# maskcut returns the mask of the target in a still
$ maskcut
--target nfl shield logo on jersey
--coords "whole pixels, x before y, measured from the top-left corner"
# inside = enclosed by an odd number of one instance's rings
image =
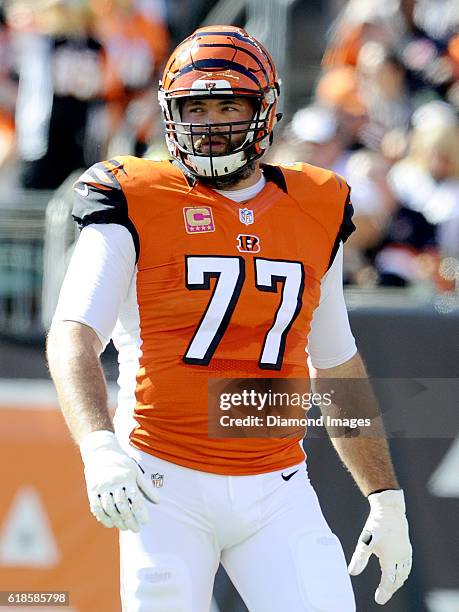
[[[239,209],[239,217],[240,221],[246,225],[253,224],[254,222],[254,214],[253,210],[250,210],[246,208],[242,208],[244,209]]]
[[[151,475],[151,479],[153,486],[158,488],[163,486],[164,476],[164,475],[157,473],[155,473]]]

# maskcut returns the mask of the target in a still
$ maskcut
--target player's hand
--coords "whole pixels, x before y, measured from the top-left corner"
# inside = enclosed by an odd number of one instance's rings
[[[378,557],[382,573],[380,583],[375,593],[375,602],[383,606],[403,584],[410,573],[412,562],[412,549],[409,538],[408,525],[405,513],[405,504],[403,490],[387,490],[382,492],[369,495],[368,499],[371,507],[370,513],[359,539],[358,543],[349,565],[349,574],[358,576],[365,568],[372,553]]]
[[[105,430],[92,432],[84,437],[79,446],[85,467],[85,475],[90,508],[93,515],[106,527],[111,527],[115,526],[123,530],[131,529],[134,533],[139,531],[141,525],[147,523],[149,518],[145,498],[154,503],[159,503],[159,497],[154,487],[147,479],[139,466],[120,446],[113,432]]]

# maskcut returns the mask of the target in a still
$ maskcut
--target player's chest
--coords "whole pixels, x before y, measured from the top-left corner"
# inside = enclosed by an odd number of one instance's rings
[[[140,236],[140,253],[137,278],[137,295],[142,329],[173,330],[185,364],[208,365],[217,349],[221,358],[259,360],[261,369],[280,370],[287,345],[291,361],[295,352],[297,362],[304,362],[304,334],[319,297],[320,280],[326,268],[330,254],[330,240],[324,227],[289,197],[272,197],[240,204],[224,199],[183,199],[180,206],[166,207],[146,224]]]
[[[139,268],[153,268],[180,261],[189,256],[241,257],[247,260],[258,258],[298,261],[311,268],[317,269],[318,275],[325,264],[330,250],[329,238],[325,228],[288,196],[282,197],[277,191],[262,199],[257,198],[243,203],[237,203],[224,198],[213,199],[196,197],[191,200],[183,199],[179,205],[166,207],[151,218],[140,236],[141,252]]]

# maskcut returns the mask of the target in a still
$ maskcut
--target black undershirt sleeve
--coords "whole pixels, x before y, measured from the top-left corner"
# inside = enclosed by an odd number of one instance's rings
[[[332,265],[341,242],[344,244],[349,237],[356,229],[352,219],[354,211],[350,198],[350,188],[344,207],[343,216],[334,244],[332,249],[327,271]]]

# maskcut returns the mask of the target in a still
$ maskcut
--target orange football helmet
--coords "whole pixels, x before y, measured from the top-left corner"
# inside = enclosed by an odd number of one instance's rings
[[[262,155],[272,141],[272,130],[280,115],[276,115],[276,106],[280,90],[276,68],[272,59],[264,47],[244,30],[238,27],[220,25],[199,28],[174,50],[165,68],[158,95],[164,118],[167,144],[171,155],[182,164],[194,175],[200,177],[219,177],[231,175]],[[179,101],[192,96],[202,97],[248,96],[254,101],[254,114],[251,121],[210,124],[183,123],[181,119]],[[221,155],[213,155],[212,151],[203,153],[195,149],[194,138],[210,135],[215,124],[219,129],[219,134],[226,135],[230,143],[234,134],[246,134],[242,144]]]

